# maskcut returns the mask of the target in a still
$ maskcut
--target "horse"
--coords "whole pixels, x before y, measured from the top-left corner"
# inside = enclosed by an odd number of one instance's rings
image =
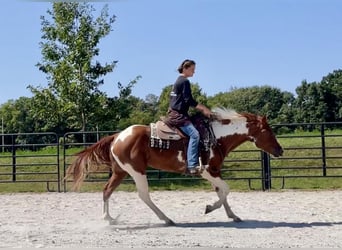
[[[151,141],[152,126],[136,124],[128,127],[120,132],[102,138],[96,143],[76,154],[76,158],[67,169],[65,179],[73,178],[73,190],[77,191],[90,171],[102,165],[111,169],[112,174],[103,190],[103,219],[115,223],[109,212],[109,199],[111,195],[127,175],[131,176],[135,183],[139,198],[157,215],[159,219],[165,221],[166,225],[174,225],[176,224],[160,210],[151,199],[149,192],[146,170],[150,167],[164,171],[182,174],[186,174],[186,146],[189,138],[182,136],[172,141],[168,141],[169,148],[165,147],[165,142],[152,144],[164,145],[164,147],[151,147]],[[266,117],[246,112],[239,113],[233,110],[222,108],[216,108],[212,110],[219,119],[209,120],[210,142],[207,150],[200,152],[205,164],[199,176],[211,183],[218,196],[218,200],[212,205],[206,205],[205,214],[214,211],[223,205],[227,216],[237,222],[243,221],[230,209],[227,198],[229,191],[228,185],[221,177],[221,167],[225,158],[232,151],[244,142],[250,141],[254,143],[256,147],[276,157],[282,156],[283,150],[269,124]],[[172,146],[172,143],[178,143],[178,146]]]

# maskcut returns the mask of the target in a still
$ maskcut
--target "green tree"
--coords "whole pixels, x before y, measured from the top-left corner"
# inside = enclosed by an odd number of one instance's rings
[[[324,122],[326,117],[327,112],[328,108],[327,102],[326,104],[324,95],[325,97],[324,91],[320,83],[315,82],[308,83],[304,80],[300,86],[296,88],[297,97],[295,103],[295,121],[301,123]]]
[[[157,96],[150,94],[144,99],[146,100],[138,100],[135,104],[134,108],[131,111],[128,118],[123,120],[123,122],[119,124],[124,126],[126,127],[130,125],[137,124],[147,125],[159,119],[160,118],[156,118],[156,111],[158,106],[156,105],[158,104],[157,100]]]
[[[249,112],[262,115],[266,115],[270,121],[273,123],[277,122],[277,118],[279,114],[280,110],[283,110],[283,115],[290,114],[290,107],[293,100],[293,96],[288,92],[281,92],[280,89],[267,86],[253,86],[255,87],[241,88],[232,88],[230,92],[220,93],[208,99],[211,107],[216,106],[234,109],[239,112]],[[289,120],[292,118],[288,117],[283,117],[283,120]]]
[[[116,61],[102,65],[101,63],[95,60],[100,51],[98,47],[100,40],[111,32],[111,27],[115,20],[115,16],[109,16],[107,4],[101,11],[100,16],[95,19],[93,14],[95,10],[92,6],[86,3],[72,2],[54,2],[51,10],[46,11],[51,19],[41,16],[42,34],[42,41],[40,44],[42,52],[42,62],[38,63],[37,67],[47,75],[48,84],[47,88],[28,86],[34,95],[34,100],[35,104],[33,108],[37,119],[46,120],[47,124],[46,130],[53,129],[61,127],[65,130],[80,130],[85,131],[88,124],[94,124],[98,110],[104,106],[106,102],[106,95],[98,89],[104,82],[103,77],[108,73],[113,71]]]
[[[278,116],[274,119],[274,123],[277,124],[286,124],[294,122],[294,114],[295,116],[294,109],[294,104],[296,99],[292,93],[288,92],[284,91],[286,92],[283,92],[283,103],[279,111]]]
[[[130,81],[127,86],[125,86],[119,82],[117,85],[119,92],[118,96],[107,98],[105,104],[101,110],[97,114],[98,118],[99,130],[119,130],[123,129],[130,124],[127,120],[129,118],[130,114],[135,108],[140,99],[131,95],[132,89],[141,77],[142,76],[137,76],[134,80]]]
[[[26,97],[21,97],[16,100],[10,100],[3,104],[0,109],[0,115],[4,122],[4,133],[27,133],[40,131],[39,128],[41,125],[41,123],[33,118],[31,110],[32,108],[32,102],[30,98]]]
[[[159,108],[157,114],[158,112],[158,116],[163,116],[167,115],[167,112],[169,107],[170,95],[172,88],[172,84],[167,86],[166,86],[163,88],[161,93],[159,97],[158,104]]]
[[[342,70],[334,70],[333,72],[322,78],[321,83],[321,87],[323,88],[324,96],[324,101],[326,102],[327,106],[327,110],[326,119],[324,119],[328,122],[338,121],[342,121]]]
[[[33,87],[31,90],[33,94],[32,101],[33,105],[31,111],[33,117],[34,117],[35,121],[39,121],[41,124],[40,128],[36,132],[40,131],[45,132],[55,131],[58,134],[62,134],[67,131],[67,127],[72,127],[68,123],[69,119],[64,115],[67,113],[63,113],[64,108],[63,107],[63,102],[55,95],[53,93],[50,89],[47,88],[39,90]]]
[[[342,120],[342,70],[336,70],[322,78],[321,82],[315,82],[309,83],[304,80],[299,87],[296,88],[297,96],[295,104],[295,122],[333,122]]]

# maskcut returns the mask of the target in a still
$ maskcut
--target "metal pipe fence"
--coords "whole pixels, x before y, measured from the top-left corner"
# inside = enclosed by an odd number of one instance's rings
[[[0,154],[0,183],[46,183],[47,190],[50,190],[50,184],[54,182],[57,186],[57,192],[61,191],[60,175],[61,177],[59,158],[60,157],[58,137],[56,133],[13,133],[11,134],[0,134],[3,138],[2,151]]]
[[[229,154],[222,165],[222,176],[223,180],[245,181],[251,190],[257,182],[258,189],[269,190],[275,187],[285,188],[286,184],[292,179],[342,178],[342,142],[341,123],[335,123],[317,123],[279,124],[273,126],[279,140],[284,149],[284,156],[275,159],[268,154],[257,149],[250,143],[241,146]],[[66,169],[73,159],[75,153],[96,142],[104,136],[114,133],[118,131],[89,131],[87,132],[71,132],[59,137],[54,133],[32,133],[0,134],[3,139],[2,148],[0,155],[0,185],[23,183],[45,183],[47,190],[52,191],[50,183],[55,183],[56,191],[66,191],[67,183],[62,180]],[[197,178],[162,171],[150,168],[147,172],[149,181],[189,181]],[[89,175],[85,182],[106,182],[112,172],[97,172]],[[131,182],[132,178],[128,177],[124,181]],[[290,133],[294,131],[304,131],[301,133]]]

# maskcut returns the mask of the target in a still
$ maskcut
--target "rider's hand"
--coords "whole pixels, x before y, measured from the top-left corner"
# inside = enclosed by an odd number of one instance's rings
[[[222,117],[217,113],[216,112],[212,112],[210,118],[212,120],[222,121]]]
[[[196,109],[200,110],[204,116],[209,117],[207,118],[211,118],[213,113],[211,110],[202,104],[198,104],[196,107]]]
[[[214,113],[210,110],[209,109],[205,109],[203,112],[203,113],[206,117],[211,118]]]

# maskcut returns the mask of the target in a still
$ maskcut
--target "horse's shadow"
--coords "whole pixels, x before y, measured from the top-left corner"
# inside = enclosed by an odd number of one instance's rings
[[[299,228],[322,227],[327,227],[335,225],[342,225],[342,222],[284,222],[280,222],[257,220],[245,220],[241,222],[202,222],[180,223],[176,223],[172,226],[161,223],[145,225],[134,225],[134,226],[116,225],[118,224],[112,225],[114,230],[141,230],[155,228],[169,227],[190,228],[226,228],[249,229],[257,229],[280,228],[284,227],[293,228]]]
[[[296,228],[320,227],[322,227],[337,225],[342,225],[342,222],[285,222],[263,221],[259,220],[245,220],[241,222],[210,222],[188,223],[178,223],[174,226],[186,228],[188,227],[197,228],[209,228],[222,227],[227,228],[248,229],[256,229],[279,228],[283,227]]]

